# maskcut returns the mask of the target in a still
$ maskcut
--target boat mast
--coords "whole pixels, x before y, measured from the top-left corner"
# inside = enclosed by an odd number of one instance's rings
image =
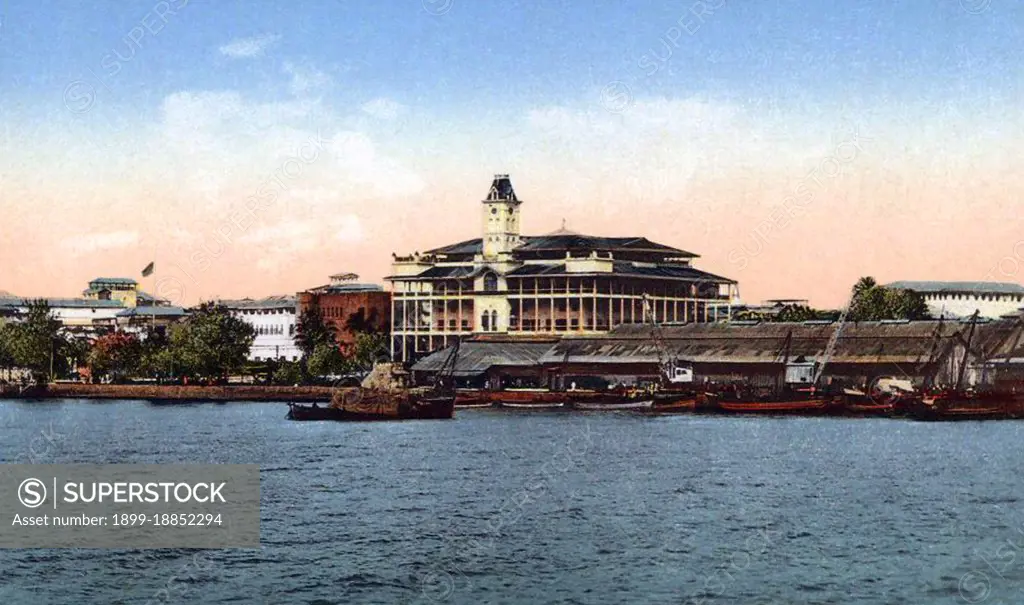
[[[642,296],[642,302],[644,314],[649,319],[651,326],[651,338],[655,345],[658,357],[658,362],[660,377],[659,382],[664,386],[668,383],[668,378],[669,366],[674,366],[674,360],[669,359],[662,329],[655,316],[648,294],[644,293]]]
[[[461,343],[461,337],[456,337],[455,342],[453,346],[435,377],[433,387],[435,390],[443,387],[449,384],[448,378],[453,378]],[[454,381],[451,381],[451,385],[454,389]]]
[[[788,332],[784,342],[784,346],[782,363],[781,384],[777,384],[776,389],[779,392],[784,391],[786,384],[786,375],[790,353],[793,333],[792,328]]]
[[[831,334],[822,358],[821,364],[816,369],[813,379],[812,386],[816,387],[824,370],[835,350],[841,333],[846,323],[847,317],[855,301],[856,295],[855,290],[848,303],[842,310],[836,328]]]
[[[976,321],[979,314],[977,309],[971,317],[970,329],[966,343],[963,357],[959,368],[958,369],[958,374],[954,389],[955,391],[959,391],[963,380],[970,351],[971,342],[972,342],[976,324]]]

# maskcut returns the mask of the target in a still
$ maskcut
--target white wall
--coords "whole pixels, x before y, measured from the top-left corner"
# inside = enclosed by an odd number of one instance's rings
[[[248,358],[253,361],[284,357],[288,361],[298,360],[302,354],[294,342],[295,327],[297,318],[295,308],[251,309],[232,309],[232,314],[256,328],[256,337],[250,350]]]
[[[1018,300],[1019,294],[987,294],[981,293],[961,294],[939,293],[922,293],[933,317],[969,317],[978,309],[980,317],[996,318],[1009,313],[1013,313],[1024,306],[1024,300]]]

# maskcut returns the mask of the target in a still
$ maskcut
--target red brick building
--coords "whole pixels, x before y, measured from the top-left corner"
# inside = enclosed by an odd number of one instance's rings
[[[373,331],[389,335],[391,319],[391,293],[383,290],[381,286],[374,284],[357,283],[358,276],[354,274],[339,274],[330,276],[330,283],[297,294],[300,315],[311,306],[318,305],[326,322],[334,325],[338,342],[343,347],[355,343],[356,331]]]

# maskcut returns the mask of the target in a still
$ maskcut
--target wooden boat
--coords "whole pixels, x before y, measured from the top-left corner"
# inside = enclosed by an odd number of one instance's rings
[[[376,391],[369,389],[360,389],[355,397],[335,397],[330,405],[322,407],[315,403],[308,405],[296,403],[289,403],[288,419],[295,420],[378,421],[387,420],[432,419],[450,419],[454,416],[455,394],[441,395],[430,393]]]
[[[653,404],[650,410],[655,413],[685,413],[697,411],[701,399],[700,395],[694,392],[681,392],[663,391],[653,393]]]
[[[644,410],[651,409],[654,402],[652,398],[607,398],[605,401],[584,401],[572,402],[575,409],[590,411],[612,411],[635,410]]]
[[[308,406],[290,401],[287,419],[301,421],[372,421],[430,419],[451,419],[454,415],[456,392],[450,385],[454,384],[452,377],[461,343],[458,339],[439,371],[432,387],[411,389],[407,388],[392,388],[396,384],[388,381],[387,388],[371,388],[339,389],[334,392],[330,405],[321,408],[316,402]],[[386,367],[382,365],[374,369]]]
[[[458,391],[456,395],[455,404],[456,409],[488,408],[493,407],[493,403],[488,397],[486,393],[479,391]]]
[[[915,420],[932,421],[982,420],[1012,419],[1024,417],[1024,395],[1015,393],[991,392],[981,392],[946,391],[938,393],[926,395],[915,405],[909,407],[908,415]]]
[[[566,400],[566,393],[544,389],[510,389],[501,391],[482,391],[481,395],[485,397],[492,403],[505,407],[527,407],[536,406],[545,407],[540,404],[549,404],[547,408],[557,404],[564,404]]]
[[[565,401],[557,402],[517,402],[501,401],[499,403],[500,407],[514,409],[530,409],[534,410],[553,409],[563,408],[565,405]]]
[[[719,400],[716,406],[721,410],[728,413],[751,414],[825,415],[834,411],[833,401],[829,398],[818,397],[809,399],[786,399],[762,401],[741,401]]]
[[[859,391],[844,389],[842,400],[843,409],[846,415],[861,417],[888,417],[894,415],[896,411],[896,401],[900,399],[898,395],[886,393],[876,393],[872,395]]]

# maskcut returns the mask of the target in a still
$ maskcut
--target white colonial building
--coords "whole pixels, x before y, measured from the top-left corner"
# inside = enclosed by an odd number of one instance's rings
[[[302,354],[294,342],[297,318],[297,299],[293,296],[272,296],[260,299],[223,300],[218,302],[228,308],[234,315],[254,327],[256,336],[248,357],[252,361],[282,360],[289,361],[298,361]]]
[[[184,309],[174,306],[141,290],[135,280],[128,278],[98,278],[91,281],[82,298],[41,298],[49,305],[52,316],[59,321],[67,332],[91,337],[106,332],[122,329],[139,332],[146,326],[163,327],[186,316]],[[27,312],[29,303],[39,298],[33,297],[21,297],[5,292],[0,292],[0,317],[8,317],[17,320]]]
[[[730,302],[736,282],[692,267],[696,254],[638,237],[589,236],[562,230],[539,236],[520,235],[520,202],[507,175],[496,175],[482,206],[482,237],[406,256],[395,256],[391,276],[386,279],[392,284],[392,357],[397,361],[409,361],[449,345],[457,337],[480,333],[496,333],[533,338],[571,333],[604,333],[621,324],[640,323],[653,319],[659,322],[701,322],[713,320],[711,307]]]
[[[960,318],[969,317],[977,311],[980,316],[995,319],[1008,314],[1014,314],[1024,307],[1024,286],[1012,283],[955,281],[898,281],[886,285],[887,288],[911,290],[922,295],[933,317]]]

